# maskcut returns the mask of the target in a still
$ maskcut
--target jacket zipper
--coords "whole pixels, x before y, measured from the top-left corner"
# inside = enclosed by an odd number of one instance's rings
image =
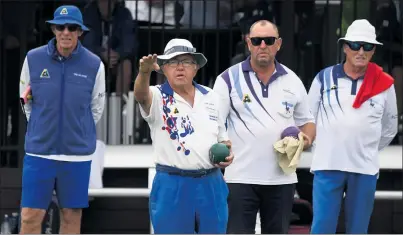
[[[59,153],[57,154],[62,154],[61,149],[62,151],[62,141],[63,137],[61,132],[63,125],[62,126],[63,120],[63,114],[64,88],[64,68],[65,70],[64,65],[63,58],[61,57],[59,57],[61,62],[62,62],[62,66],[61,83],[61,95],[59,108],[60,108],[59,124],[58,133],[58,145]]]

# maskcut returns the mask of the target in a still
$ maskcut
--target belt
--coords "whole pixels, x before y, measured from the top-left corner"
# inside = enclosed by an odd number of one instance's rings
[[[164,165],[156,164],[156,169],[157,171],[167,173],[173,175],[177,175],[181,176],[188,177],[198,178],[206,176],[215,172],[219,169],[217,168],[206,169],[194,170],[184,170],[177,168],[169,166]]]

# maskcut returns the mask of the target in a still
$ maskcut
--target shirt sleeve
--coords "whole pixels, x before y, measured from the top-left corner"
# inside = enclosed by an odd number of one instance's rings
[[[230,98],[229,89],[226,83],[222,77],[218,76],[216,79],[213,89],[214,92],[218,95],[219,101],[219,116],[224,125],[224,126],[227,130],[228,125],[227,124],[227,118],[229,114],[230,108]]]
[[[378,149],[381,150],[388,146],[395,136],[396,136],[398,128],[398,122],[397,103],[395,90],[394,85],[387,90],[387,96],[385,104],[384,111],[381,122],[382,124],[382,128],[381,137]]]
[[[313,81],[310,88],[308,95],[308,100],[310,111],[312,114],[315,120],[317,120],[317,117],[320,105],[321,93],[321,84],[318,78],[318,76],[316,76]]]
[[[224,116],[222,115],[221,114],[221,100],[218,94],[214,94],[216,95],[216,101],[218,108],[218,127],[219,131],[217,141],[220,142],[229,140],[228,134],[225,122]],[[216,93],[215,91],[212,92]]]
[[[157,115],[161,115],[159,113],[159,108],[161,103],[162,97],[160,90],[156,87],[154,86],[150,86],[149,88],[152,94],[152,100],[150,108],[150,112],[147,114],[140,104],[139,107],[141,115],[144,119],[146,122],[151,123],[155,122]]]
[[[299,103],[298,101],[294,110],[294,119],[297,126],[302,126],[307,123],[314,123],[315,121],[314,117],[310,110],[310,108],[308,96],[304,86],[300,80],[299,91]]]
[[[19,89],[20,97],[22,96],[25,91],[30,85],[30,74],[27,57],[26,57],[23,64],[20,76],[20,85]],[[27,120],[29,120],[30,114],[31,114],[32,106],[31,100],[28,100],[28,102],[24,104],[22,108],[23,108],[26,115]]]
[[[96,78],[93,91],[92,94],[92,101],[91,106],[93,117],[96,124],[100,119],[101,119],[105,105],[105,70],[104,65],[101,61],[100,64]]]

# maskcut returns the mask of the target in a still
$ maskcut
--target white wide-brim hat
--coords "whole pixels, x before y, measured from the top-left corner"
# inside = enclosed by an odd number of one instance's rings
[[[376,40],[376,34],[375,27],[370,24],[367,20],[363,19],[358,19],[353,22],[348,28],[345,37],[339,39],[338,41],[343,41],[360,42],[364,42],[379,45],[384,45]]]
[[[196,48],[194,48],[191,42],[185,39],[174,38],[169,41],[166,46],[164,50],[164,54],[162,55],[158,55],[157,58],[157,65],[162,66],[164,62],[173,58],[177,56],[185,54],[189,54],[193,56],[199,66],[199,68],[202,68],[207,62],[207,60],[205,56],[201,53],[196,52]]]

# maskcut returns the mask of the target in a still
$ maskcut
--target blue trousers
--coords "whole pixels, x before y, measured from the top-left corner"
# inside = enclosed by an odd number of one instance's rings
[[[345,220],[346,234],[363,234],[367,233],[374,202],[377,182],[377,175],[368,175],[339,171],[315,171],[313,183],[313,219],[311,231],[312,234],[332,234],[336,233],[339,214],[343,198],[345,192]]]
[[[228,189],[221,172],[217,169],[204,176],[185,176],[189,171],[183,171],[172,167],[157,165],[157,172],[154,179],[150,196],[150,212],[151,220],[155,234],[192,234],[196,233],[207,234],[225,234],[228,220],[228,207],[227,205]],[[180,172],[184,174],[178,174]]]

